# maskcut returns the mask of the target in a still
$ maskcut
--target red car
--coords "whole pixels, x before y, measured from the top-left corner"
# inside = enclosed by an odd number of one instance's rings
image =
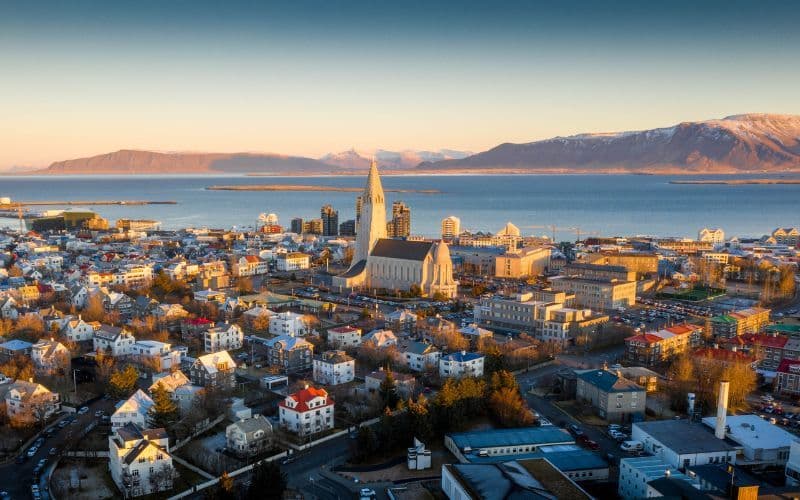
[[[598,443],[592,440],[588,439],[583,442],[584,447],[585,446],[591,450],[596,451],[600,449],[600,447]]]

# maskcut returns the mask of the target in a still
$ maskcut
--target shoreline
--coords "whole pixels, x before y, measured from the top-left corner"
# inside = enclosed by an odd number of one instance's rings
[[[324,186],[306,185],[285,185],[275,184],[273,185],[216,185],[208,186],[204,189],[212,191],[274,191],[297,192],[363,192],[363,188],[353,187]],[[384,192],[408,193],[431,194],[440,194],[442,191],[435,189],[392,189],[386,188]]]
[[[717,180],[673,180],[669,182],[670,184],[687,185],[800,185],[800,179],[719,179]]]

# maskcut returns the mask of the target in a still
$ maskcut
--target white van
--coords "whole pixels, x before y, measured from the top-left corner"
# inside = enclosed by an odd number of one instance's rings
[[[620,450],[628,452],[643,451],[643,443],[640,441],[633,440],[624,441],[620,446]]]

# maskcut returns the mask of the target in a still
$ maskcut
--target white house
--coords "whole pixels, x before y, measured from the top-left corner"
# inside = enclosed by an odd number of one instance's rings
[[[307,269],[310,267],[310,256],[306,254],[298,252],[289,252],[287,253],[279,254],[277,257],[276,267],[278,271],[291,271]]]
[[[109,436],[109,470],[115,483],[125,497],[133,497],[166,491],[172,488],[174,478],[176,474],[169,451],[169,439],[164,429],[149,429],[141,430],[137,426],[129,424],[118,429]]]
[[[314,434],[334,428],[334,402],[328,395],[327,391],[306,386],[306,388],[287,396],[284,401],[279,403],[280,410],[279,419],[281,427],[302,436]]]
[[[169,371],[174,367],[180,367],[181,352],[177,350],[173,350],[171,344],[161,342],[152,340],[141,340],[135,342],[131,354],[142,364],[154,369],[157,372]]]
[[[296,337],[301,337],[311,333],[307,318],[302,314],[287,311],[276,314],[270,318],[269,331],[271,335],[279,336],[284,335]]]
[[[65,323],[62,329],[62,334],[69,340],[73,342],[90,341],[93,339],[95,331],[97,331],[102,325],[98,322],[85,322],[79,314],[78,319],[73,319]]]
[[[270,449],[272,445],[273,431],[272,426],[268,419],[261,414],[257,414],[253,417],[237,421],[227,426],[226,431],[226,448],[239,457],[251,457],[257,455]]]
[[[361,344],[361,329],[350,326],[342,326],[340,327],[328,329],[328,336],[327,338],[328,344],[337,349],[343,349],[355,347]]]
[[[37,373],[46,375],[63,374],[68,370],[70,362],[71,354],[69,350],[62,344],[54,340],[46,340],[42,339],[32,346],[31,351],[31,358]]]
[[[462,352],[452,353],[441,357],[439,361],[439,373],[441,377],[453,378],[472,377],[482,377],[484,373],[484,356],[477,353],[461,351]]]
[[[127,356],[132,354],[135,341],[134,336],[128,331],[122,327],[118,327],[107,325],[102,325],[98,330],[94,332],[93,343],[93,348],[95,352],[102,352],[111,355],[112,357]]]
[[[7,319],[16,320],[19,316],[17,308],[18,304],[13,297],[7,297],[5,298],[0,298],[0,318]]]
[[[355,376],[355,360],[343,351],[337,350],[325,352],[320,356],[315,357],[313,361],[313,380],[319,384],[328,385],[335,385],[347,383],[353,381]]]
[[[119,403],[116,407],[115,411],[110,418],[112,429],[113,431],[129,423],[134,424],[142,428],[147,427],[150,418],[148,413],[150,409],[154,404],[153,400],[144,392],[139,388],[135,393],[126,400]]]
[[[221,323],[203,333],[204,345],[204,352],[211,353],[226,350],[233,350],[240,349],[243,344],[244,335],[242,330],[237,324]]]
[[[390,330],[373,330],[362,337],[362,343],[369,343],[380,349],[388,347],[393,345],[397,345],[398,340],[395,334]]]
[[[435,369],[438,365],[442,353],[434,346],[428,343],[422,342],[411,342],[401,353],[408,368],[417,372],[421,372],[431,368]]]
[[[1,389],[5,394],[5,400],[7,416],[12,423],[33,424],[43,423],[48,418],[60,410],[60,395],[52,392],[41,384],[18,380]]]

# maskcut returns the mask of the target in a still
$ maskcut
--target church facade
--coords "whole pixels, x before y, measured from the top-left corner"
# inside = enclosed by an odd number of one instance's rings
[[[362,200],[361,217],[358,223],[354,255],[350,269],[343,274],[333,278],[333,286],[342,289],[383,289],[393,291],[409,291],[417,287],[423,295],[432,296],[439,294],[451,298],[456,296],[457,286],[452,274],[452,263],[448,247],[445,242],[417,241],[410,241],[386,238],[386,211],[384,194],[376,164],[373,160]]]

